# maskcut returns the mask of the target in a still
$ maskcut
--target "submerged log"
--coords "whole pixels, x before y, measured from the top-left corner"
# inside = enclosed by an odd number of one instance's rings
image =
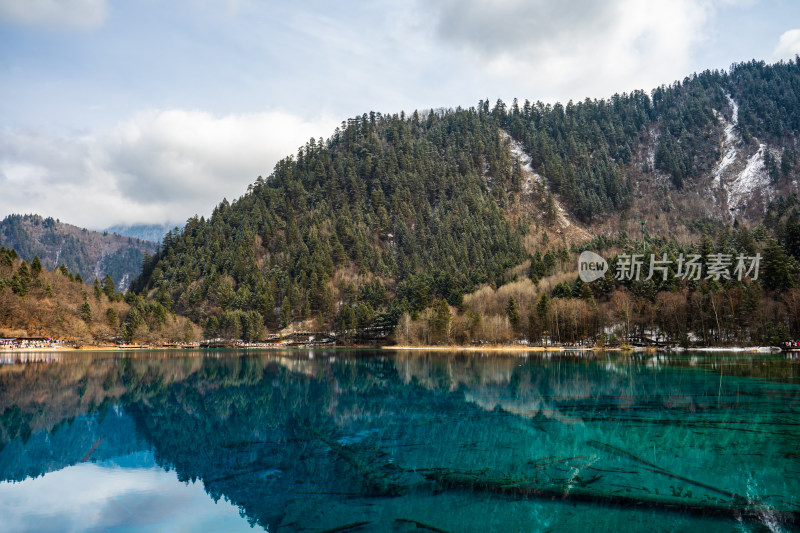
[[[692,501],[685,498],[665,497],[648,494],[635,495],[607,492],[582,486],[527,483],[521,483],[515,480],[489,477],[480,472],[454,472],[441,469],[424,471],[423,476],[430,481],[434,481],[444,489],[464,489],[519,497],[584,502],[617,507],[638,507],[663,510],[705,516],[716,516],[737,519],[759,520],[767,512],[783,525],[800,525],[800,515],[798,511],[766,509],[737,500],[729,502]]]
[[[647,466],[647,470],[657,474],[664,475],[719,494],[740,502],[747,502],[746,498],[738,494],[703,483],[671,472],[659,466],[637,456],[627,451],[612,445],[593,440],[589,440],[588,444],[607,451],[620,455]]]
[[[422,529],[435,532],[436,533],[450,533],[447,531],[424,523],[416,520],[403,518],[397,518],[394,522],[401,522],[413,524],[415,525],[417,529]]]
[[[401,492],[401,486],[386,479],[387,476],[378,473],[366,463],[360,460],[358,456],[352,450],[347,447],[342,445],[335,440],[322,434],[301,421],[297,420],[297,425],[314,438],[326,444],[330,450],[356,470],[363,479],[366,486],[366,496],[398,496]]]
[[[318,533],[342,533],[355,530],[370,524],[373,522],[367,521],[361,521],[329,529],[324,530]]]
[[[102,442],[104,440],[104,436],[101,436],[93,445],[80,461],[81,462],[88,462],[92,455],[96,450]]]

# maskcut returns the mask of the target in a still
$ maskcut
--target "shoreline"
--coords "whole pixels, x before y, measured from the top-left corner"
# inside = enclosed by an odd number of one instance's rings
[[[729,347],[693,347],[689,348],[675,347],[595,347],[532,346],[516,345],[484,345],[480,346],[468,345],[397,345],[395,346],[382,346],[382,350],[423,351],[452,352],[579,352],[682,352],[690,351],[695,352],[728,352],[751,353],[777,353],[782,351],[779,347],[763,346],[743,347],[739,346]]]
[[[119,346],[99,345],[85,345],[80,347],[64,346],[35,347],[13,348],[4,347],[0,348],[0,354],[7,353],[51,352],[101,352],[124,351],[170,350],[179,351],[190,349],[201,349],[198,347],[177,347],[173,346],[165,347],[145,345]]]
[[[369,348],[379,350],[445,352],[486,352],[525,353],[529,352],[546,353],[581,352],[694,352],[777,353],[784,351],[777,347],[763,346],[744,347],[740,346],[726,347],[693,347],[689,348],[677,347],[668,348],[662,347],[573,347],[551,346],[497,345],[389,345],[385,346],[358,346],[358,348]],[[138,345],[117,346],[103,345],[85,345],[80,347],[61,346],[16,348],[0,347],[0,353],[67,352],[177,351],[219,349],[196,346],[172,346]],[[319,348],[345,350],[354,349],[350,346],[274,346],[245,346],[228,348],[243,350],[279,350],[284,349],[311,350]]]
[[[422,351],[457,352],[461,351],[476,352],[543,352],[584,351],[582,352],[599,351],[623,351],[623,348],[610,348],[578,347],[572,348],[556,346],[536,346],[514,345],[481,345],[479,346],[471,345],[394,345],[392,346],[383,346],[379,349],[386,350]]]

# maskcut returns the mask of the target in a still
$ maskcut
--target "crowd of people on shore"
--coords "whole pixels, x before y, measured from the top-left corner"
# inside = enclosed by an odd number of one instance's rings
[[[60,347],[62,346],[62,341],[50,338],[0,338],[0,349],[25,350],[50,349]]]

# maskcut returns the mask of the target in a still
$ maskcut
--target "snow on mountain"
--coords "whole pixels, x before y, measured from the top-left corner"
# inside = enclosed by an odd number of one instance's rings
[[[729,208],[733,211],[740,209],[752,195],[757,190],[763,190],[769,197],[770,179],[764,163],[764,152],[769,149],[763,143],[759,145],[758,151],[750,157],[744,170],[736,176],[734,180],[726,184]]]
[[[519,161],[522,168],[524,178],[522,184],[523,193],[529,195],[534,194],[538,183],[541,191],[549,191],[549,186],[543,175],[538,174],[533,168],[531,156],[525,152],[522,144],[514,139],[506,132],[502,130],[500,132],[503,138],[509,141],[511,155]],[[587,240],[591,237],[583,228],[576,224],[571,220],[569,212],[562,204],[559,200],[558,195],[553,195],[553,199],[556,207],[557,215],[557,223],[559,227],[559,233],[562,231],[567,231],[576,236],[580,240]]]
[[[774,186],[765,167],[764,158],[766,151],[771,149],[764,143],[760,143],[754,153],[743,143],[738,131],[738,118],[739,106],[729,94],[727,97],[731,112],[731,119],[729,123],[722,113],[714,112],[724,127],[721,148],[723,156],[712,171],[711,187],[718,192],[720,197],[727,200],[728,213],[737,218],[753,204],[767,201],[775,196]]]
[[[510,148],[512,156],[519,160],[521,166],[524,174],[527,178],[523,184],[523,191],[527,194],[533,193],[533,180],[540,183],[544,184],[544,178],[533,169],[531,156],[526,153],[521,143],[517,141],[505,132],[501,131],[502,136],[510,142]]]
[[[713,171],[714,180],[713,185],[718,187],[721,183],[722,176],[727,168],[736,160],[737,152],[737,146],[741,140],[736,129],[738,125],[738,106],[731,96],[727,95],[728,101],[732,109],[732,119],[730,124],[721,113],[714,112],[721,120],[724,126],[724,134],[723,147],[724,156]]]

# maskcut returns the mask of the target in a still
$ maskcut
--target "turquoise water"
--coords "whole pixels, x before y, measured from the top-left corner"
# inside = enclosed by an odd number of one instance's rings
[[[123,354],[49,354],[44,361],[0,365],[0,531],[608,531],[790,531],[800,529],[800,360],[785,357],[737,354],[555,355],[440,354],[411,352],[317,350],[285,352],[150,352]]]

